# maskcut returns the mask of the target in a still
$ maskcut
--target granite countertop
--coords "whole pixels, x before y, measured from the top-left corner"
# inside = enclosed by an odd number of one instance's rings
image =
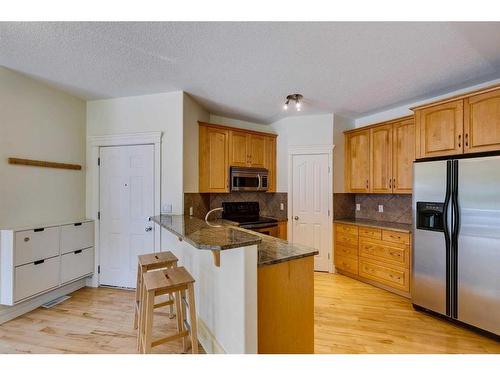
[[[412,231],[412,225],[408,224],[389,222],[373,220],[363,219],[344,218],[342,219],[335,219],[334,222],[338,223],[351,224],[361,226],[378,228],[383,229],[387,229],[400,232],[411,233]]]
[[[280,239],[246,229],[237,227],[237,224],[230,221],[220,219],[211,221],[207,224],[204,220],[195,217],[180,215],[162,215],[151,218],[154,222],[178,236],[198,249],[209,250],[224,250],[256,244],[258,245],[258,266],[262,266],[269,265],[318,254],[318,250],[305,246],[292,244]]]

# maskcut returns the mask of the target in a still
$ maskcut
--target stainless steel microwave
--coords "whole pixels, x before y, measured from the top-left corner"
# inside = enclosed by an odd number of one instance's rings
[[[263,168],[235,167],[231,167],[230,171],[231,185],[231,191],[267,191],[268,189],[269,178],[268,175],[268,170]]]

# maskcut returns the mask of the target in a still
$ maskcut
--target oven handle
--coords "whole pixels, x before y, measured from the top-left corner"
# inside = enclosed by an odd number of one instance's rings
[[[262,179],[260,174],[257,174],[258,182],[258,189],[261,190],[262,188]]]

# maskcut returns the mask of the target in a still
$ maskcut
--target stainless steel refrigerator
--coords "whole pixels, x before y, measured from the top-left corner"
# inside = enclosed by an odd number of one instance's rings
[[[413,211],[414,241],[412,265],[412,303],[416,306],[421,307],[500,336],[500,156],[414,162]]]

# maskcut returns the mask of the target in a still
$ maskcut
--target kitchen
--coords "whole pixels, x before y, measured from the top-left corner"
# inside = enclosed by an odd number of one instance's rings
[[[77,353],[323,353],[500,353],[499,334],[500,275],[497,268],[499,241],[498,155],[500,148],[500,83],[497,77],[451,89],[451,84],[399,99],[406,92],[400,88],[376,105],[375,100],[356,116],[349,117],[347,111],[317,111],[312,95],[289,90],[260,105],[267,117],[238,115],[201,98],[199,92],[175,91],[130,93],[123,87],[119,94],[90,96],[85,100],[26,75],[13,64],[0,70],[8,110],[2,115],[8,147],[3,148],[0,173],[13,183],[4,185],[2,211],[14,214],[0,216],[0,352]],[[47,49],[65,55],[50,41],[72,37],[84,30],[89,40],[95,41],[89,25],[67,26],[66,33],[37,25],[6,25],[4,43],[11,43],[14,50],[27,46],[22,34],[47,33]],[[173,264],[141,274],[148,253],[153,264],[168,256]],[[182,285],[155,287],[155,271],[173,283],[183,271]],[[38,112],[21,111],[11,92],[22,93],[24,107],[38,108]],[[128,30],[126,24],[101,26],[115,36]],[[27,137],[36,121],[43,121],[47,134],[38,131]],[[93,85],[104,92],[100,77],[93,76]],[[273,25],[248,25],[278,32]],[[327,30],[316,24],[310,34]],[[156,311],[156,303],[172,310]],[[17,147],[25,137],[31,145]],[[155,303],[156,293],[167,300]],[[53,115],[44,108],[57,108]],[[298,32],[292,23],[288,32]]]

